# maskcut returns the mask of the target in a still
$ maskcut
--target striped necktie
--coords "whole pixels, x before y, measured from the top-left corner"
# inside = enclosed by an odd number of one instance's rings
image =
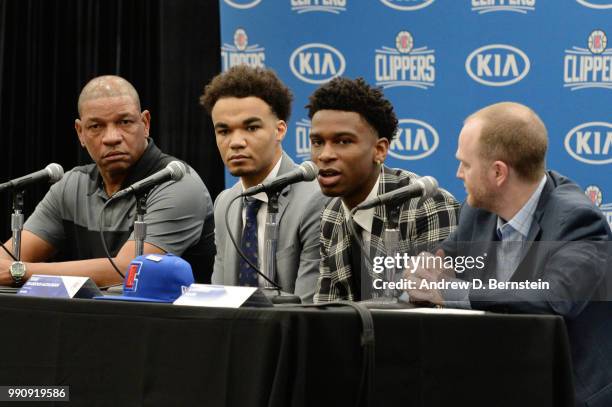
[[[241,245],[241,249],[246,256],[254,265],[258,266],[258,253],[257,214],[262,202],[262,201],[252,198],[245,198],[244,203],[246,210],[245,223],[242,236]],[[258,273],[243,259],[241,258],[239,272],[239,286],[258,286]]]

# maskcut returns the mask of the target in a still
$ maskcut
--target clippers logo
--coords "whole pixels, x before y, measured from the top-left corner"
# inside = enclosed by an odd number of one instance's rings
[[[248,65],[254,67],[264,67],[265,55],[265,49],[257,44],[248,46],[248,36],[245,30],[239,27],[234,34],[234,46],[226,43],[221,47],[222,66],[223,72],[234,66],[239,65]]]
[[[311,155],[311,149],[310,134],[311,124],[310,120],[302,119],[295,123],[296,156],[302,160],[309,159]]]
[[[226,4],[234,8],[241,9],[247,9],[252,8],[258,5],[261,1],[262,0],[224,0]]]
[[[130,264],[127,275],[125,278],[124,291],[136,291],[138,284],[138,277],[143,263],[138,261],[138,262],[135,261]]]
[[[512,85],[520,81],[529,73],[530,67],[530,61],[527,55],[520,49],[509,45],[501,44],[490,44],[474,50],[466,59],[465,66],[468,75],[477,82],[487,86],[492,86],[496,87]]]
[[[471,0],[472,7],[472,11],[475,11],[481,14],[504,11],[509,12],[515,12],[525,14],[529,11],[535,11],[536,0]]]
[[[420,9],[427,7],[432,4],[436,0],[380,0],[383,4],[391,8],[402,11],[412,11]]]
[[[436,73],[435,66],[435,50],[431,50],[424,46],[418,48],[414,48],[414,39],[411,33],[407,31],[401,31],[396,35],[395,42],[395,47],[390,47],[384,46],[375,51],[375,75],[376,85],[384,88],[399,87],[414,87],[422,89],[427,89],[434,86]]]
[[[299,14],[310,12],[327,12],[335,14],[346,11],[347,0],[291,0],[291,9]]]
[[[585,189],[585,193],[594,204],[599,207],[601,205],[602,201],[602,193],[599,187],[595,185],[590,185]]]
[[[600,208],[611,228],[612,226],[612,203],[607,203],[602,205],[603,199],[603,195],[601,190],[598,186],[594,185],[590,185],[585,189],[585,193],[594,204]]]
[[[330,45],[319,43],[309,43],[299,47],[291,54],[289,62],[291,70],[297,78],[307,83],[314,84],[323,84],[344,73],[346,66],[346,62],[342,53]]]
[[[612,7],[612,1],[610,0],[576,0],[578,3],[586,7],[594,9],[611,9]]]
[[[565,148],[569,155],[575,159],[584,163],[596,165],[612,164],[612,123],[602,122],[588,122],[575,127],[568,132],[564,142]]]
[[[604,31],[600,30],[594,30],[590,34],[587,40],[587,44],[588,48],[582,48],[575,46],[570,50],[565,50],[564,65],[564,87],[570,88],[572,91],[590,88],[599,88],[612,89],[612,50],[607,50],[607,37]]]
[[[429,124],[423,121],[412,119],[400,119],[398,131],[394,139],[391,141],[388,154],[397,159],[404,160],[417,160],[422,159],[432,154],[437,148],[439,144],[439,137],[437,131]]]

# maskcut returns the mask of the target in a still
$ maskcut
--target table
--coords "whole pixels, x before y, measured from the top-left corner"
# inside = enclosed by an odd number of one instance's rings
[[[32,298],[0,294],[1,347],[0,385],[70,385],[71,405],[96,406],[356,406],[361,368],[360,319],[352,308],[313,309],[273,308],[218,309],[175,306],[162,304]],[[568,341],[563,319],[555,316],[517,315],[432,315],[382,311],[373,311],[376,344],[373,404],[377,406],[573,406],[573,390]]]

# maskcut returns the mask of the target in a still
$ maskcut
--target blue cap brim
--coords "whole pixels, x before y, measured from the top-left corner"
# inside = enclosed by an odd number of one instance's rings
[[[130,297],[119,295],[117,296],[99,296],[93,297],[93,299],[102,300],[128,301],[139,302],[146,302],[167,303],[171,303],[176,300],[165,300],[149,298],[141,297]]]

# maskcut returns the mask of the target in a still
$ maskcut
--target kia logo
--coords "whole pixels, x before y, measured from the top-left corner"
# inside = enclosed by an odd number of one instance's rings
[[[612,164],[612,124],[605,122],[589,122],[577,126],[570,130],[565,137],[564,146],[569,155],[575,159],[584,163],[597,165]]]
[[[261,0],[240,1],[238,0],[225,0],[226,3],[230,6],[239,9],[247,9],[255,7],[255,6],[261,2]]]
[[[311,43],[300,46],[291,54],[289,63],[291,70],[296,77],[305,82],[313,84],[322,84],[330,80],[343,74],[346,67],[346,62],[344,56],[336,49],[330,45],[319,43]]]
[[[422,159],[432,154],[437,148],[439,144],[439,137],[437,131],[429,124],[423,121],[412,119],[400,119],[399,126],[397,134],[390,143],[389,150],[389,155],[397,159],[404,160],[417,160]]]
[[[518,48],[502,44],[491,44],[474,50],[467,58],[465,64],[466,71],[471,78],[480,83],[487,86],[508,86],[516,83],[522,80],[528,73],[530,69],[530,61],[526,54]]]
[[[594,2],[593,0],[576,0],[578,3],[586,7],[596,9],[608,9],[612,8],[612,5],[609,0],[605,1],[601,3]]]
[[[412,5],[406,5],[407,2],[404,0],[381,0],[382,3],[389,7],[397,10],[406,11],[411,11],[421,9],[426,7],[432,4],[435,0],[412,0],[411,3],[417,3]]]

